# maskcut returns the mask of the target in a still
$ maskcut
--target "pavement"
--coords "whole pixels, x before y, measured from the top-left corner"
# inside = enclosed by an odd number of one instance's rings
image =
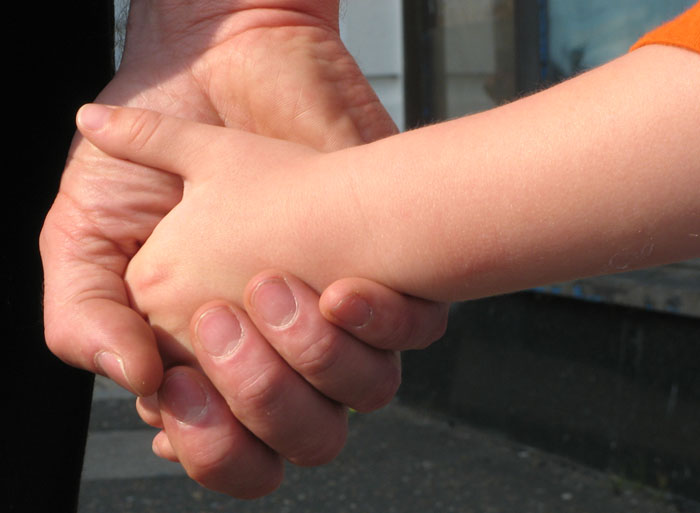
[[[156,431],[143,424],[135,414],[133,398],[107,380],[97,378],[80,501],[79,513],[210,513],[223,512],[328,513],[372,512],[423,513],[436,512],[493,513],[700,513],[699,503],[647,488],[611,475],[512,441],[502,436],[394,403],[376,413],[351,416],[348,443],[342,454],[332,464],[315,468],[288,467],[285,482],[274,494],[254,501],[241,501],[203,489],[188,478],[177,464],[159,460],[150,452],[151,440]]]

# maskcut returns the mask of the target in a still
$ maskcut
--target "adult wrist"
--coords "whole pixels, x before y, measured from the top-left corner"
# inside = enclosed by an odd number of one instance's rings
[[[200,51],[247,30],[259,27],[290,26],[306,25],[322,27],[338,31],[338,21],[339,0],[198,0],[190,2],[178,2],[171,0],[129,0],[129,11],[128,37],[152,44],[156,42],[170,44],[182,39],[188,39],[192,36],[201,42],[193,48],[187,48],[188,51]],[[186,48],[179,48],[180,52]]]

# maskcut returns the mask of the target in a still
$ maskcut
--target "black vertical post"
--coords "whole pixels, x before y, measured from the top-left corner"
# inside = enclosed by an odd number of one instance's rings
[[[404,42],[404,66],[405,88],[406,124],[407,128],[414,128],[444,119],[446,115],[446,108],[444,39],[441,23],[439,0],[403,0]]]
[[[536,91],[548,78],[547,62],[548,58],[548,27],[547,0],[516,0],[515,4],[516,70],[516,88],[519,95]]]

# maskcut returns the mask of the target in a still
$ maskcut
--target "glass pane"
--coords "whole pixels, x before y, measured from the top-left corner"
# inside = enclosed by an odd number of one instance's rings
[[[553,78],[568,77],[581,70],[597,66],[624,54],[639,37],[649,30],[674,17],[696,2],[693,0],[617,0],[613,2],[606,0],[548,0],[549,35],[549,59]]]
[[[441,19],[444,31],[446,116],[450,118],[490,108],[512,98],[516,92],[516,80],[515,69],[516,59],[514,43],[515,38],[514,7],[514,0],[478,0],[466,2],[458,0],[441,0]]]
[[[408,71],[413,66],[419,67],[421,93],[418,98],[423,104],[422,116],[425,122],[454,117],[490,108],[541,86],[543,82],[552,83],[581,71],[604,63],[625,53],[634,42],[647,31],[674,17],[693,4],[695,0],[585,0],[427,0],[417,2],[405,1],[404,6],[406,21],[406,65]],[[410,89],[407,93],[407,101],[412,101]],[[409,90],[411,77],[408,72]]]

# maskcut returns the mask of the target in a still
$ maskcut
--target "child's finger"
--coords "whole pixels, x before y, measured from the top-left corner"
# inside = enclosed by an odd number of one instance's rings
[[[201,165],[210,149],[216,155],[235,156],[236,146],[231,134],[239,134],[245,139],[245,133],[165,115],[154,111],[132,108],[106,106],[98,104],[86,104],[79,111],[76,118],[76,124],[81,133],[94,145],[109,155],[150,167],[165,170],[179,175],[188,180],[203,178],[203,174],[213,172],[210,166]]]

